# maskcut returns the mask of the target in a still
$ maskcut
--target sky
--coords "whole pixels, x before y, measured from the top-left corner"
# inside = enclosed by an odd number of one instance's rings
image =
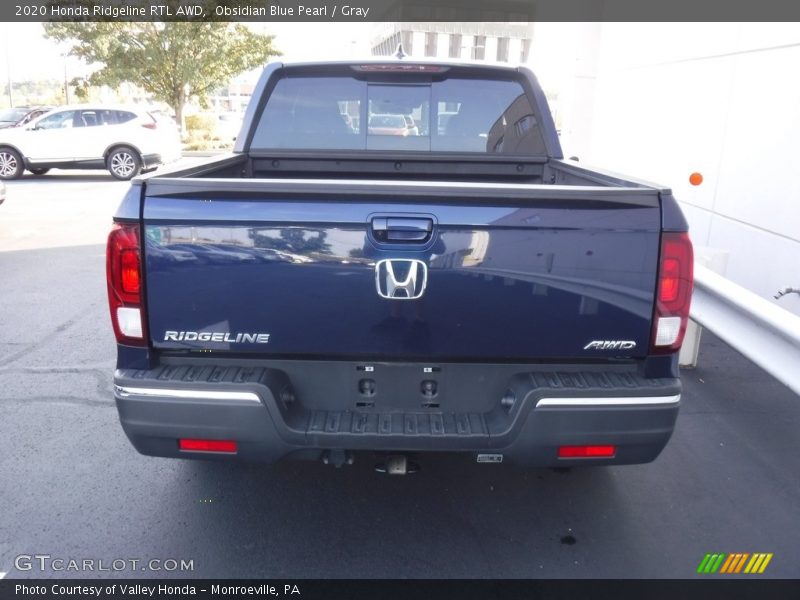
[[[43,25],[39,23],[0,23],[0,99],[5,100],[9,70],[13,82],[28,80],[70,80],[87,75],[92,69],[74,57],[65,56],[66,47],[44,37]],[[282,23],[271,22],[249,24],[256,31],[276,35],[276,48],[283,52],[282,60],[322,60],[364,58],[370,56],[370,42],[375,34],[385,30],[385,23],[314,23]],[[586,37],[579,23],[535,23],[531,64],[547,93],[570,88],[579,65],[574,61],[578,42]],[[236,77],[236,83],[255,83],[262,70],[260,68]]]
[[[9,69],[13,81],[47,79],[63,79],[65,65],[69,79],[87,74],[87,67],[73,57],[62,58],[64,48],[44,37],[42,23],[0,23],[0,89],[4,88],[8,80]],[[297,60],[351,58],[369,55],[369,40],[376,23],[257,23],[252,26],[257,30],[276,35],[276,45],[284,53],[283,58]]]

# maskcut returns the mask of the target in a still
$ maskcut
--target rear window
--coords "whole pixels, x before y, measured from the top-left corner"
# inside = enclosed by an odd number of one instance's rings
[[[5,123],[15,123],[24,117],[28,113],[29,109],[25,108],[11,108],[4,110],[0,111],[0,122]]]
[[[114,111],[116,118],[116,123],[120,124],[128,122],[137,118],[136,114],[131,112],[118,110],[119,111]]]
[[[528,98],[519,82],[511,80],[453,78],[425,83],[373,83],[350,77],[287,76],[277,82],[258,123],[251,146],[251,150],[288,149],[321,150],[378,150],[456,152],[522,155],[546,155],[546,150],[538,121]]]

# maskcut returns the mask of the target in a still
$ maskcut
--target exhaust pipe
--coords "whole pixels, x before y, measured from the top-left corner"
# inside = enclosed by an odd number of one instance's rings
[[[334,449],[325,452],[322,457],[323,464],[334,466],[336,468],[341,468],[344,464],[351,465],[354,463],[354,454],[350,451],[338,449]]]
[[[390,475],[405,475],[418,472],[420,468],[418,464],[408,460],[407,455],[391,455],[387,457],[386,462],[376,465],[375,470],[381,473],[386,473]]]

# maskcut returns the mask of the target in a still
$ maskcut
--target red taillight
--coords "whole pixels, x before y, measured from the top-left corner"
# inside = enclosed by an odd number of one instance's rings
[[[680,285],[680,263],[677,259],[669,258],[662,261],[661,268],[661,273],[659,279],[660,284],[659,295],[659,301],[663,303],[674,302],[678,296]]]
[[[558,450],[558,458],[598,458],[603,457],[607,458],[615,456],[616,450],[616,446],[610,445],[577,445],[573,446],[560,446]]]
[[[140,270],[138,249],[123,249],[120,257],[121,271],[121,287],[124,292],[130,294],[139,294],[140,284]]]
[[[117,341],[127,345],[146,345],[146,340],[141,295],[141,261],[140,230],[138,224],[115,224],[108,238],[106,258],[108,294],[112,323]]]
[[[179,450],[184,451],[209,452],[226,453],[237,453],[237,442],[230,440],[217,440],[195,439],[179,439]]]
[[[153,116],[148,113],[148,115],[147,115],[151,120],[150,122],[142,123],[142,127],[152,130],[158,129],[157,128],[157,121]]]
[[[662,236],[658,276],[658,286],[654,311],[651,350],[655,353],[670,353],[680,349],[688,322],[693,284],[693,249],[688,234],[684,232],[664,232]]]

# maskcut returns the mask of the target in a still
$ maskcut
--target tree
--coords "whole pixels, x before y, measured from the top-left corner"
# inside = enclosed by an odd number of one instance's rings
[[[183,131],[183,110],[188,99],[193,96],[204,104],[210,92],[224,85],[235,76],[264,64],[269,58],[280,54],[273,46],[274,36],[258,34],[242,24],[203,20],[174,22],[61,22],[44,24],[47,37],[71,45],[70,54],[101,67],[88,78],[88,85],[106,85],[115,87],[124,82],[132,83],[171,106]]]

